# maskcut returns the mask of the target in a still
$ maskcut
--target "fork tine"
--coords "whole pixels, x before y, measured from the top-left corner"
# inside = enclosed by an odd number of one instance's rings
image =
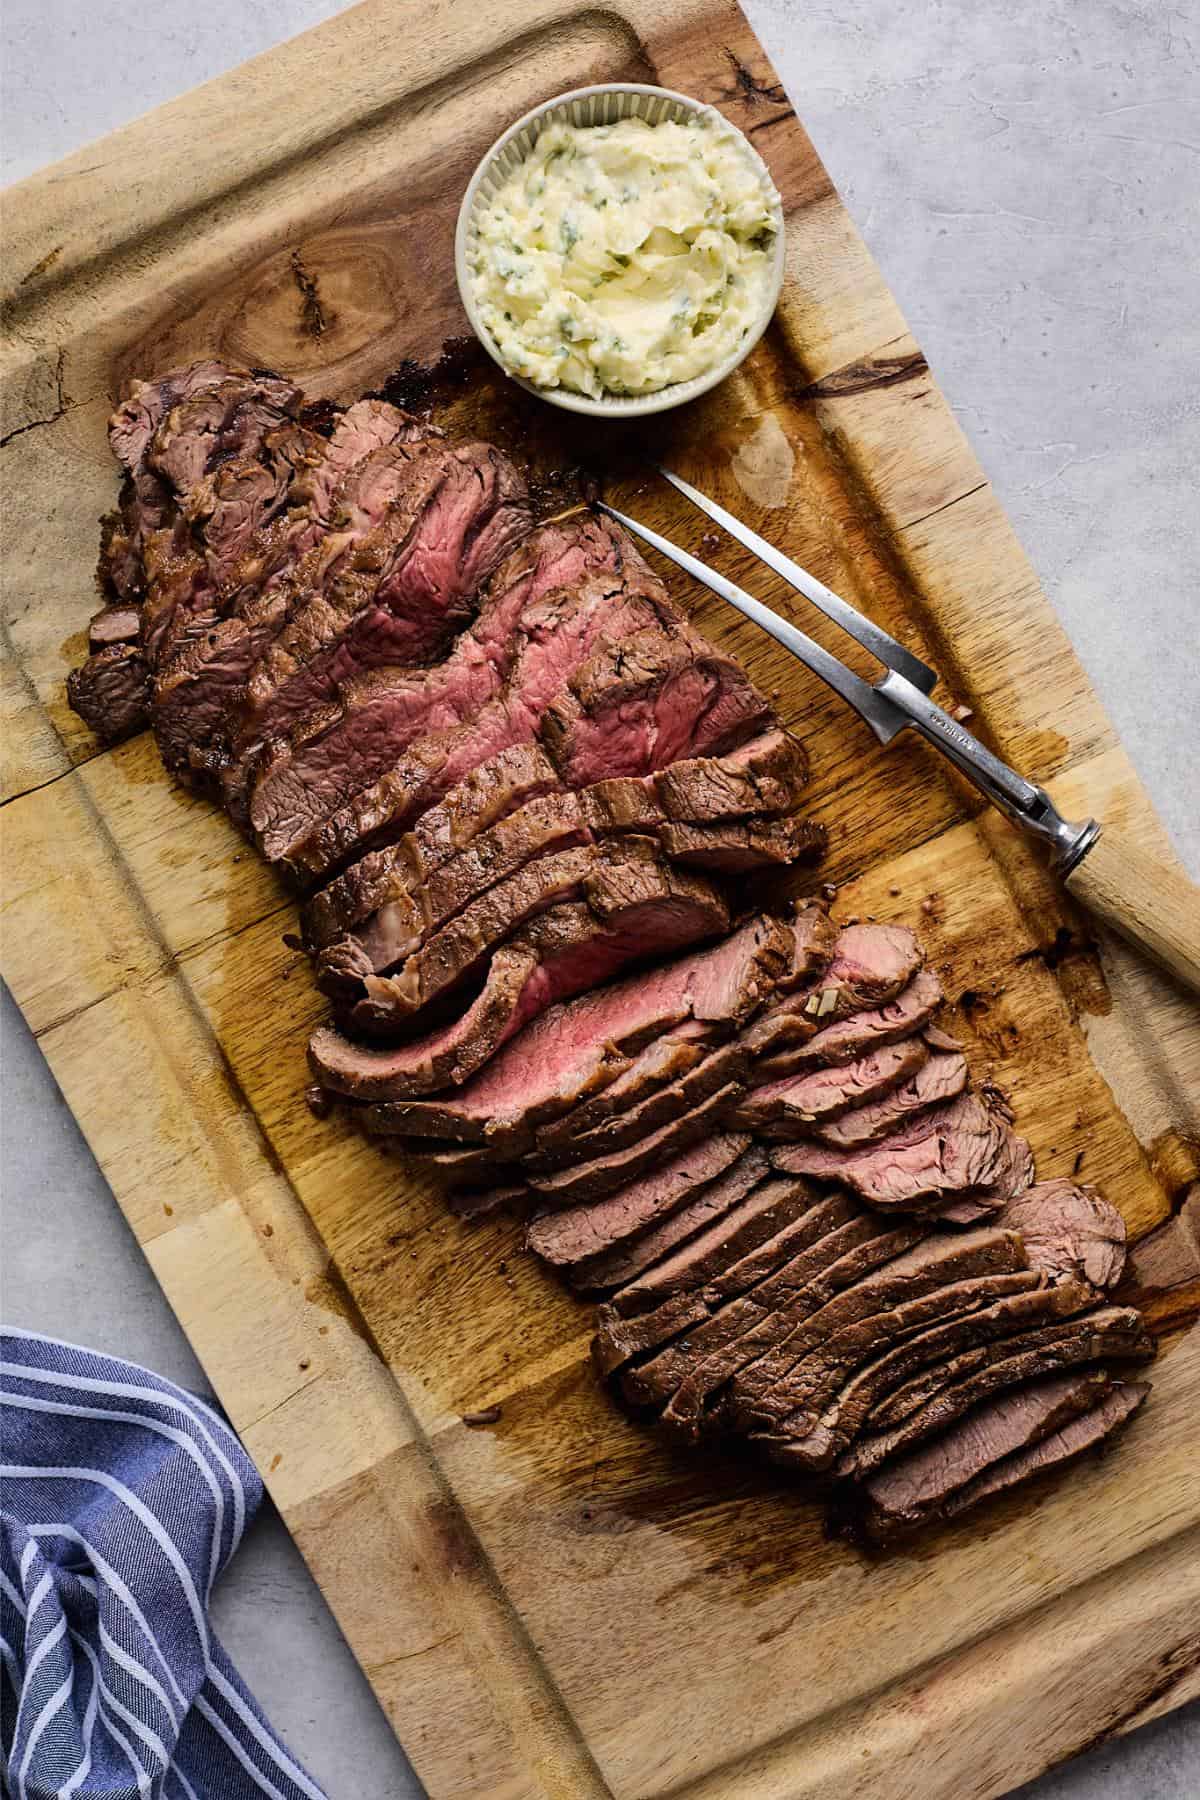
[[[926,695],[932,692],[937,680],[937,673],[864,615],[729,512],[673,472],[659,465],[657,470],[674,488],[793,587],[886,666],[901,674]]]
[[[882,744],[886,744],[911,721],[889,697],[868,683],[794,625],[728,579],[641,522],[600,500],[597,508],[672,561],[759,626],[794,655],[859,713]]]

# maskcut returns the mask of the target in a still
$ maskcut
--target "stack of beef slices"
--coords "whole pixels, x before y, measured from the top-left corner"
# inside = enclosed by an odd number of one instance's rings
[[[686,1442],[734,1434],[787,1470],[831,1479],[852,1496],[856,1527],[881,1540],[964,1506],[1107,1439],[1145,1394],[1119,1372],[1150,1353],[1138,1315],[1104,1302],[1125,1254],[1121,1220],[1098,1196],[1064,1183],[1035,1184],[1031,1152],[995,1099],[972,1090],[962,1048],[938,1026],[941,989],[911,932],[896,926],[836,927],[819,902],[783,914],[754,907],[761,874],[819,853],[820,835],[797,816],[804,757],[738,664],[698,637],[621,529],[583,509],[535,523],[522,476],[493,445],[460,442],[380,399],[306,409],[298,388],[275,376],[207,361],[133,388],[109,428],[125,482],[103,533],[91,657],[69,682],[72,705],[111,741],[149,722],[170,771],[223,803],[268,859],[303,885],[302,936],[335,1016],[310,1042],[314,1108],[340,1102],[376,1140],[444,1177],[460,1214],[523,1210],[531,1249],[581,1293],[601,1299],[596,1363],[621,1395]]]
[[[111,421],[110,440],[125,473],[119,509],[104,522],[99,577],[108,604],[92,623],[94,653],[70,681],[71,703],[109,740],[149,720],[168,769],[221,801],[267,857],[313,892],[302,925],[336,1021],[313,1039],[313,1069],[328,1090],[351,1098],[423,1093],[464,1081],[540,1010],[629,966],[722,935],[746,878],[820,853],[820,832],[795,816],[805,759],[739,665],[696,634],[622,530],[582,508],[535,524],[524,478],[494,446],[450,440],[433,424],[377,399],[305,409],[298,389],[279,378],[208,361],[134,387]]]
[[[599,1297],[596,1367],[624,1400],[684,1443],[739,1437],[784,1469],[835,1484],[842,1519],[878,1542],[944,1516],[1103,1442],[1143,1400],[1145,1384],[1125,1378],[1153,1349],[1137,1311],[1107,1302],[1125,1261],[1122,1219],[1098,1194],[1061,1180],[1035,1184],[1032,1154],[995,1095],[972,1092],[962,1047],[936,1023],[943,992],[911,931],[868,923],[838,930],[818,901],[785,918],[754,914],[715,942],[547,1010],[464,1085],[428,1098],[377,1083],[361,1118],[366,1130],[449,1183],[454,1210],[476,1218],[501,1205],[528,1213],[527,1244],[581,1293]]]

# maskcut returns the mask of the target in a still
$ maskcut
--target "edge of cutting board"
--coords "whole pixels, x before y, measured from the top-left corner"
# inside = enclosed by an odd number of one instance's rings
[[[523,1627],[459,1516],[431,1450],[410,1461],[403,1491],[386,1474],[391,1452],[424,1440],[291,1186],[245,1107],[178,961],[169,957],[140,899],[122,930],[120,979],[101,997],[40,1021],[38,1040],[164,1290],[412,1760],[433,1795],[462,1793],[463,1754],[471,1755],[472,1791],[502,1796],[606,1795],[607,1790]],[[64,398],[54,333],[81,295],[100,304],[129,245],[149,249],[185,214],[199,231],[220,228],[224,198],[298,164],[309,150],[417,95],[431,106],[452,86],[462,43],[463,0],[424,7],[420,36],[396,31],[400,8],[371,0],[9,190],[9,268],[27,271],[10,295],[9,436],[49,426],[98,396]],[[1200,1694],[1200,1535],[1194,1529],[1128,1560],[1005,1630],[772,1744],[686,1789],[692,1797],[902,1800],[918,1781],[928,1800],[994,1795],[1091,1744]],[[125,894],[129,880],[85,781],[38,699],[18,683],[13,724],[27,791],[5,810],[10,857],[45,856],[48,825],[69,828],[96,871],[96,893]],[[1164,1102],[1138,1069],[1137,1040],[1150,1029],[1174,1038],[1179,1083],[1191,1052],[1178,997],[1116,946],[1104,955],[1114,1006],[1091,1048],[1147,1144],[1161,1127]],[[839,206],[839,257],[882,361],[904,334],[903,319]],[[791,110],[739,13],[723,13],[734,90],[757,95],[764,121],[781,122]],[[1165,835],[1121,750],[1104,749],[1104,777],[1148,844],[1170,857]],[[685,0],[634,0],[619,13],[645,41],[714,11]],[[123,1099],[133,1082],[160,1122],[152,1159],[122,1131]],[[578,8],[500,0],[515,29],[578,17]],[[28,1006],[27,948],[6,943],[3,963],[19,1003]],[[934,388],[934,425],[957,456],[958,429]],[[1084,790],[1101,757],[1073,765],[1054,787]],[[1038,594],[1021,604],[1059,638],[1048,603]],[[1082,692],[1087,682],[1063,648],[1060,668]],[[832,349],[820,377],[841,367]]]

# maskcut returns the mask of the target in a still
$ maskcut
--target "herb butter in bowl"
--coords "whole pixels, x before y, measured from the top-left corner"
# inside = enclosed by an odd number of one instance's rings
[[[630,85],[586,88],[561,96],[517,121],[482,161],[465,194],[458,222],[456,259],[459,288],[472,326],[491,355],[516,381],[554,404],[580,412],[618,416],[661,411],[704,393],[738,366],[763,333],[778,300],[783,270],[783,207],[765,165],[744,136],[714,110],[666,89]]]

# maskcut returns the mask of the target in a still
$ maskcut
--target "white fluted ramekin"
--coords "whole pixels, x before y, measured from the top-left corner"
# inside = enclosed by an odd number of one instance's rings
[[[768,169],[747,138],[714,109],[673,90],[633,83],[592,86],[569,91],[528,112],[504,133],[481,160],[465,192],[458,219],[455,246],[456,273],[461,298],[472,327],[489,354],[518,385],[550,403],[574,412],[609,417],[628,417],[658,413],[698,397],[727,377],[746,357],[764,333],[778,301],[784,270],[784,220],[778,199],[772,201],[775,231],[773,264],[757,316],[736,349],[700,375],[645,394],[605,394],[596,399],[564,387],[542,387],[517,375],[508,367],[480,317],[473,293],[472,272],[476,248],[478,212],[519,164],[527,159],[541,131],[551,124],[564,123],[579,126],[610,124],[631,115],[655,124],[667,118],[682,123],[697,117],[713,118],[737,140],[768,194],[774,193]]]

